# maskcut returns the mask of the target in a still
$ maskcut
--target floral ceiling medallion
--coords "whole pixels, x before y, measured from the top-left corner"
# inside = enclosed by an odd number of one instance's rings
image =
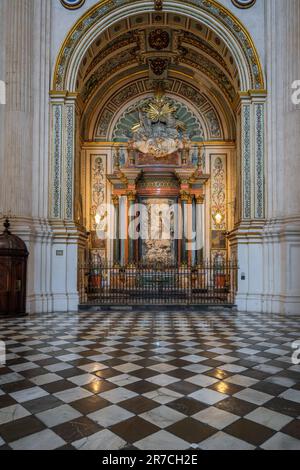
[[[256,2],[256,0],[232,0],[232,3],[238,8],[242,9],[246,9],[252,7]]]
[[[68,9],[73,10],[80,8],[85,2],[85,0],[60,0],[63,6]]]

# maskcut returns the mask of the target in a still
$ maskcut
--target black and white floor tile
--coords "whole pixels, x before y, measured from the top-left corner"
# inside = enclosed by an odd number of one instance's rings
[[[0,319],[0,339],[7,344],[7,364],[0,367],[0,449],[99,449],[103,450],[128,449],[161,450],[211,449],[300,449],[300,366],[292,363],[292,343],[300,338],[300,319],[295,317],[274,316],[217,311],[211,312],[149,312],[140,310],[132,312],[116,311],[44,315],[15,319]]]

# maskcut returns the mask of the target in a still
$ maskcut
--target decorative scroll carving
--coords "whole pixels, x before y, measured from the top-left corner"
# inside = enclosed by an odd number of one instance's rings
[[[170,36],[168,32],[164,30],[160,29],[156,29],[156,30],[151,31],[149,35],[149,44],[151,48],[160,51],[167,48],[169,46],[170,42]]]
[[[59,218],[61,214],[61,185],[62,163],[62,105],[54,105],[53,108],[53,158],[52,181],[52,216],[55,218]]]
[[[122,104],[138,94],[139,92],[138,88],[136,84],[134,84],[126,87],[120,92],[115,95],[112,99],[112,103],[116,105],[118,107],[122,105]]]
[[[219,155],[221,156],[212,156],[211,167],[211,200],[212,222],[212,230],[226,230],[227,226],[226,219],[226,156]],[[215,216],[216,214],[220,214],[221,218],[220,223],[216,223]]]
[[[216,114],[214,110],[210,110],[206,115],[206,117],[208,121],[210,130],[210,133],[213,138],[220,138],[221,136],[221,132],[218,119]]]
[[[256,210],[255,217],[260,218],[264,218],[264,112],[262,103],[255,106],[255,115],[256,123],[255,121],[256,143]]]
[[[87,99],[95,89],[103,78],[104,77],[109,77],[113,73],[121,69],[126,65],[132,64],[137,62],[136,53],[138,51],[134,48],[129,50],[121,52],[100,66],[97,70],[88,80],[85,85],[82,94],[83,101]]]
[[[113,113],[110,111],[106,109],[102,114],[101,119],[100,117],[99,123],[97,129],[96,135],[99,137],[105,138],[107,133],[108,127],[110,122],[113,117]]]
[[[135,31],[129,31],[116,39],[110,42],[92,61],[89,65],[85,73],[85,80],[92,70],[105,59],[108,55],[117,50],[132,43],[136,43]]]
[[[73,163],[74,141],[74,134],[75,116],[74,105],[68,105],[66,108],[66,157],[65,167],[66,179],[66,189],[65,187],[66,195],[66,202],[65,213],[66,219],[72,220],[73,216],[73,188],[74,184],[73,179]]]
[[[167,59],[157,58],[153,58],[155,59],[149,59],[149,61],[151,69],[155,75],[160,76],[164,73],[168,66],[169,60]]]
[[[250,109],[250,105],[245,105],[243,108],[243,129],[242,140],[243,168],[243,214],[244,218],[249,219],[251,218],[251,155],[251,138]]]
[[[193,51],[186,49],[184,49],[180,59],[184,63],[193,66],[207,74],[211,79],[215,81],[228,97],[232,102],[236,96],[236,92],[232,84],[223,71],[217,66],[205,57]]]
[[[91,197],[91,211],[92,221],[91,225],[93,230],[96,230],[97,226],[95,219],[97,213],[100,217],[100,222],[104,220],[105,216],[104,211],[106,210],[105,206],[106,200],[106,157],[104,156],[93,155],[92,158],[91,183],[92,192]]]

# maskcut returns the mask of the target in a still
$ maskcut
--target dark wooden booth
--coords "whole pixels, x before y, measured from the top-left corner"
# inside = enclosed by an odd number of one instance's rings
[[[21,239],[10,232],[10,224],[7,219],[4,224],[4,232],[0,236],[0,315],[21,315],[26,313],[26,289],[27,267],[27,259],[29,254],[26,245]]]

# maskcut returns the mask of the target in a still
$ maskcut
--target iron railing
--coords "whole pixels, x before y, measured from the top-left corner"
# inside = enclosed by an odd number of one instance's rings
[[[122,266],[86,264],[79,269],[80,278],[79,282],[80,300],[81,305],[116,305],[132,306],[137,305],[234,305],[237,282],[237,265],[232,262],[216,265],[207,262],[197,266],[181,266],[145,265],[141,264],[137,265]]]

